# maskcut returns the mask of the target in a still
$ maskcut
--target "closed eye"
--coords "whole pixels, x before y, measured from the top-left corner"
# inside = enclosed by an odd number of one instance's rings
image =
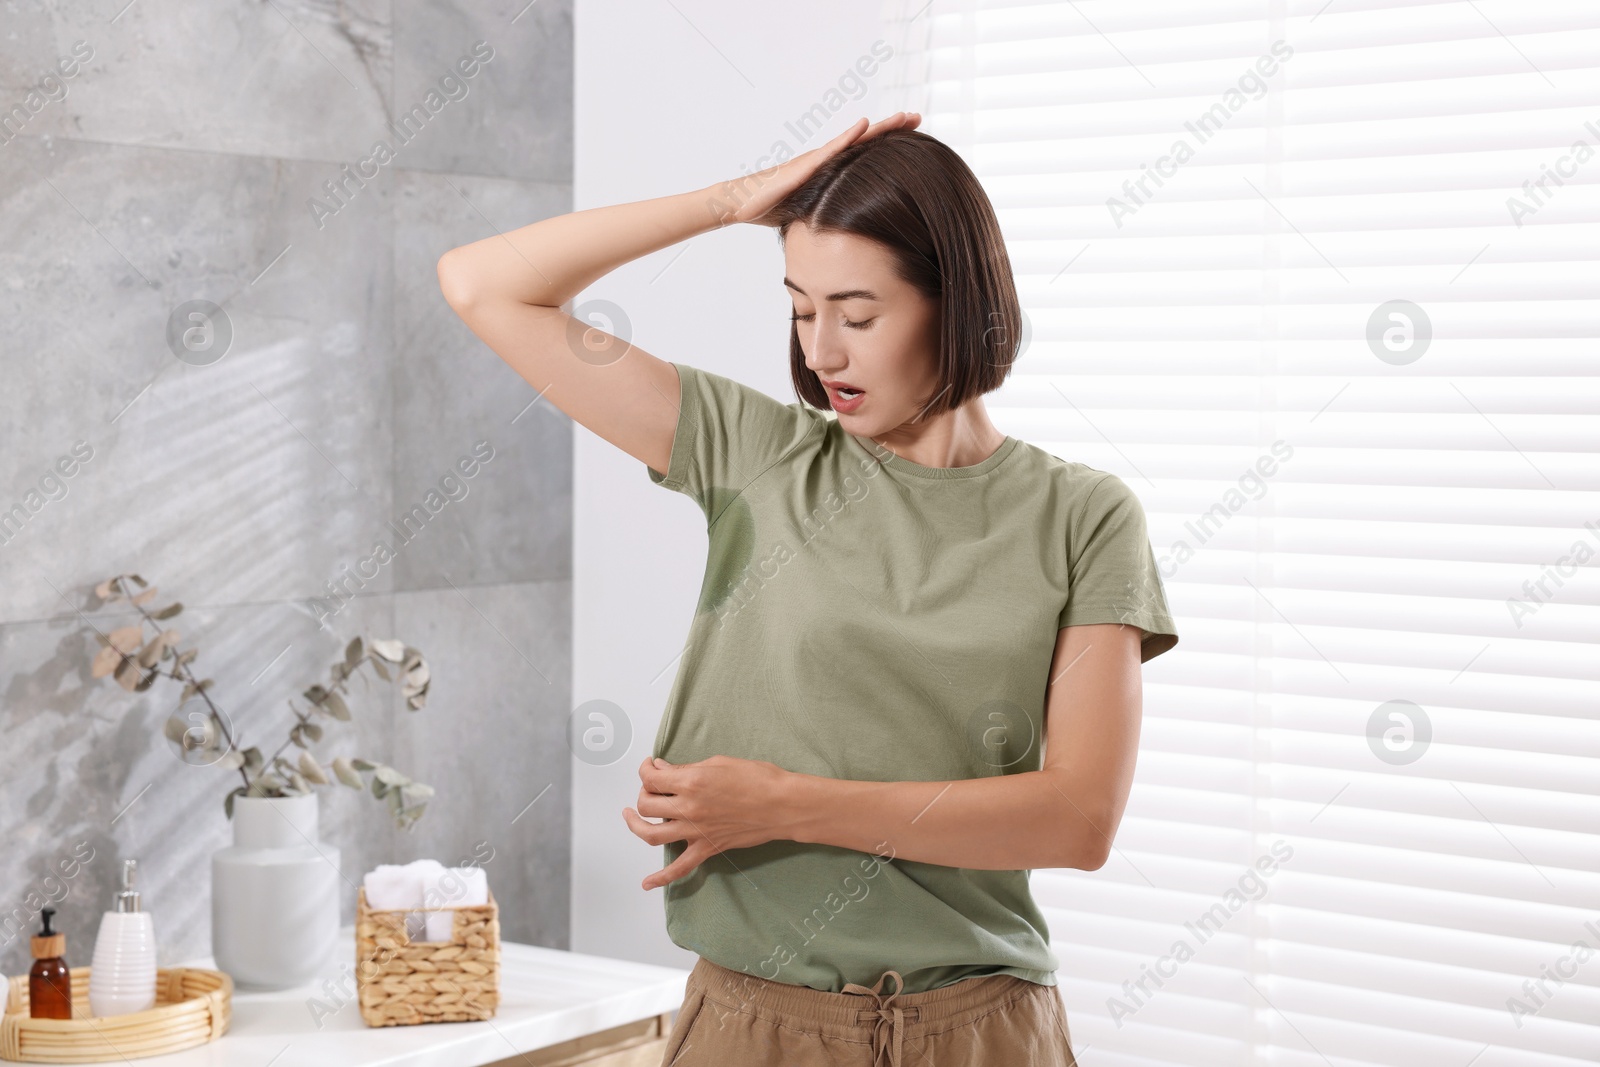
[[[870,319],[859,322],[853,322],[847,319],[842,323],[847,327],[855,329],[864,329],[869,328],[871,324],[876,319]],[[804,321],[808,322],[814,319],[816,313],[811,313],[806,315],[790,315],[791,321]]]

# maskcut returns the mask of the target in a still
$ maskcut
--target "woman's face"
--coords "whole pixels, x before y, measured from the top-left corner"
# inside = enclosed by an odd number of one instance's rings
[[[932,402],[937,388],[936,355],[939,337],[936,303],[896,276],[891,255],[882,245],[857,235],[814,231],[801,221],[790,226],[785,238],[785,284],[793,301],[796,331],[807,366],[821,378],[842,426],[856,436],[877,437],[920,417]],[[831,382],[861,391],[859,396],[843,395]]]

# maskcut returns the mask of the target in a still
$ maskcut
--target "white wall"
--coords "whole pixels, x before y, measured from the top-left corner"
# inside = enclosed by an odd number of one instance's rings
[[[726,0],[675,0],[671,3],[578,0],[575,9],[575,210],[692,190],[763,167],[780,140],[796,155],[834,136],[862,114],[877,121],[886,71],[868,79],[865,97],[828,96],[883,33],[876,5],[840,0],[791,5],[792,17]],[[631,834],[620,812],[638,800],[638,764],[649,755],[696,601],[707,551],[703,515],[690,499],[650,483],[644,466],[580,426],[574,426],[573,703],[605,698],[623,707],[634,735],[623,757],[606,767],[573,761],[572,950],[687,968],[696,957],[666,939],[661,888],[645,892],[639,883],[662,864],[662,851]],[[774,231],[749,225],[709,233],[625,266],[584,291],[573,305],[600,298],[624,308],[635,342],[652,354],[738,378],[789,403],[795,399],[787,371],[788,300],[781,284],[783,262]],[[791,121],[818,103],[837,107],[821,134],[800,142]]]

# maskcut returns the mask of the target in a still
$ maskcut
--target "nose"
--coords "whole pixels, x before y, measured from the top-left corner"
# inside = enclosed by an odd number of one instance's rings
[[[805,365],[813,372],[824,378],[845,378],[842,370],[848,363],[843,346],[837,336],[830,333],[826,327],[820,327],[813,333],[809,350],[802,344],[802,349],[805,356]]]

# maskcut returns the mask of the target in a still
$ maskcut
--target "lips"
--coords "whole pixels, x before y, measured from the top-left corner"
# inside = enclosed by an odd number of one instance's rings
[[[824,384],[827,389],[831,405],[836,412],[845,413],[852,411],[864,401],[864,391],[850,391],[850,387],[841,383],[824,380]]]

